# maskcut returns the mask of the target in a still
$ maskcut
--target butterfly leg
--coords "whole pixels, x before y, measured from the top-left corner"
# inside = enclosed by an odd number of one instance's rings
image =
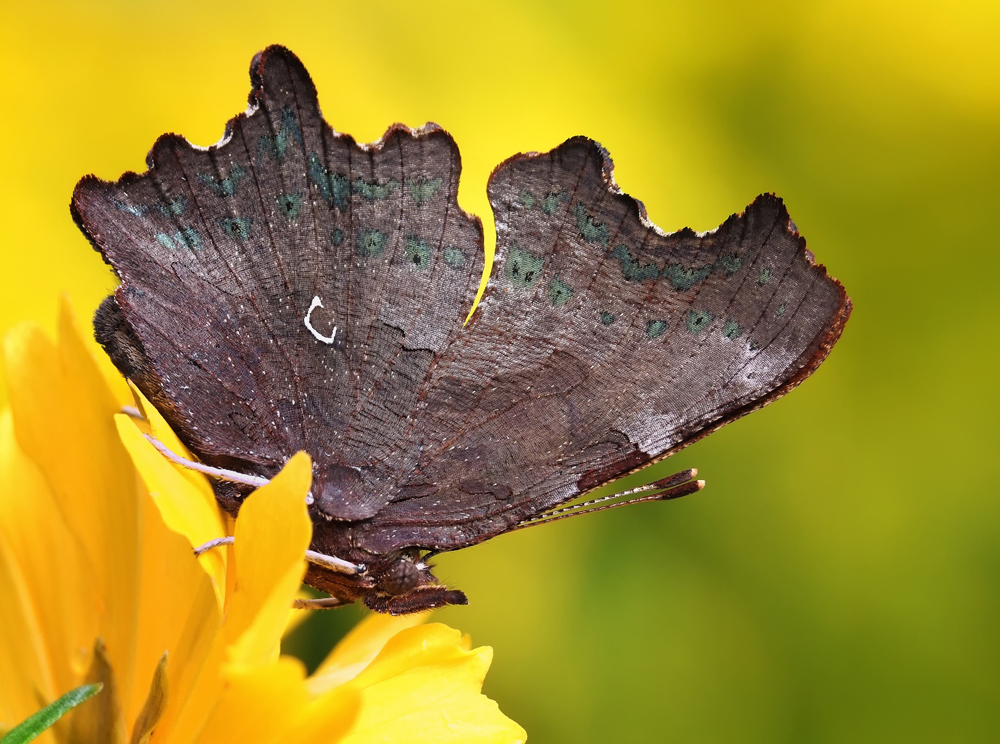
[[[196,557],[200,556],[208,551],[221,546],[234,544],[234,537],[229,536],[213,539],[195,548],[194,553]]]
[[[226,469],[209,466],[183,457],[170,450],[167,446],[151,435],[145,434],[145,438],[167,459],[174,463],[189,469],[222,479],[244,484],[258,488],[268,484],[270,479],[257,476],[249,475]]]
[[[336,608],[351,603],[333,596],[328,597],[316,598],[300,598],[293,601],[292,607],[295,609],[315,610]]]
[[[358,564],[311,550],[306,550],[304,557],[308,562],[337,573],[352,575],[365,573],[365,564]],[[194,552],[197,557],[212,549],[226,545],[232,545],[235,539],[232,535],[211,540],[195,548]]]
[[[350,602],[332,596],[323,598],[302,598],[294,600],[292,606],[296,609],[309,609],[313,610],[334,608]],[[195,548],[194,552],[197,557],[214,548],[234,544],[235,537],[229,536],[211,540]],[[341,563],[351,566],[356,565],[307,550],[305,559],[331,569],[333,562]]]

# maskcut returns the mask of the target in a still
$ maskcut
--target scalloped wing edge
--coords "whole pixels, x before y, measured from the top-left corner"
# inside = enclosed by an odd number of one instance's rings
[[[401,123],[395,123],[389,126],[380,138],[370,143],[359,143],[349,134],[337,131],[325,118],[319,105],[317,90],[310,74],[297,55],[282,45],[270,45],[255,55],[250,66],[251,89],[246,110],[235,115],[227,121],[223,136],[216,142],[206,147],[194,144],[182,135],[168,132],[158,136],[146,157],[147,169],[141,173],[126,171],[116,180],[105,180],[92,173],[82,177],[75,186],[70,204],[70,210],[73,221],[122,282],[127,281],[108,259],[99,233],[91,229],[82,208],[81,192],[91,186],[123,188],[151,175],[156,168],[159,151],[172,143],[199,152],[217,152],[229,143],[236,123],[253,115],[258,111],[265,84],[265,67],[272,58],[276,57],[297,68],[309,85],[322,125],[335,137],[366,152],[380,152],[397,136],[404,135],[418,140],[441,133],[446,137],[456,157],[460,183],[462,170],[461,153],[456,141],[448,131],[434,122],[428,122],[415,129]],[[481,218],[464,210],[456,199],[456,205],[461,216],[475,223],[478,229],[480,250],[484,251],[484,232]]]
[[[825,265],[817,263],[804,238],[791,218],[782,198],[771,192],[760,194],[741,212],[732,214],[711,230],[698,232],[687,226],[668,233],[650,220],[643,202],[621,190],[614,177],[614,165],[610,153],[599,142],[584,136],[573,136],[549,151],[520,153],[507,158],[493,169],[487,184],[488,191],[499,173],[514,162],[550,156],[560,149],[582,144],[600,156],[602,179],[609,194],[624,199],[628,208],[634,210],[642,225],[662,237],[687,234],[701,238],[718,231],[730,221],[743,219],[750,211],[771,202],[783,215],[784,229],[796,242],[810,269],[819,274],[819,279],[832,282],[840,296],[839,305],[829,324],[810,343],[807,350],[790,367],[800,367],[789,380],[758,399],[721,417],[706,427],[694,433],[663,453],[652,456],[639,450],[633,456],[601,470],[585,474],[578,483],[580,490],[577,499],[612,481],[633,474],[665,459],[693,444],[728,424],[753,412],[784,396],[814,373],[826,358],[840,337],[854,307],[840,281],[828,273]],[[498,290],[496,281],[501,268],[495,252],[485,291],[466,327],[469,331],[480,315],[478,311],[485,300]]]

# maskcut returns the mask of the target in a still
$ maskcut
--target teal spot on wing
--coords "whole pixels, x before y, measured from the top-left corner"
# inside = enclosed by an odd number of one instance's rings
[[[656,279],[659,274],[659,267],[655,264],[640,264],[630,253],[627,246],[623,244],[617,246],[611,251],[611,255],[618,259],[621,266],[621,270],[624,277],[627,281],[640,281],[648,279]]]
[[[352,185],[353,192],[361,196],[368,201],[383,200],[387,199],[399,185],[397,181],[390,179],[381,184],[376,181],[367,181],[359,177],[355,179]]]
[[[263,156],[270,155],[279,161],[283,159],[291,142],[295,141],[302,145],[302,136],[293,111],[287,107],[283,110],[281,122],[276,132],[270,136],[261,136],[258,144],[259,160],[262,160]]]
[[[685,268],[679,264],[670,264],[662,271],[662,276],[668,280],[675,290],[684,291],[689,289],[697,283],[705,279],[711,272],[714,264],[707,264],[698,268]]]
[[[241,241],[244,241],[250,237],[251,231],[251,220],[248,218],[226,218],[219,221],[223,229],[231,238]]]
[[[459,248],[450,245],[445,247],[444,252],[444,260],[446,265],[451,268],[457,269],[463,266],[466,261],[466,256]]]
[[[716,263],[715,266],[721,269],[727,277],[735,274],[741,268],[743,259],[734,253],[728,253],[722,255]]]
[[[556,307],[564,305],[570,300],[574,290],[557,275],[553,279],[549,286],[549,298],[552,305]]]
[[[742,330],[736,321],[730,319],[725,322],[722,331],[723,336],[728,339],[734,340],[742,335]]]
[[[183,215],[187,208],[187,202],[185,198],[181,196],[178,196],[167,204],[161,204],[156,208],[165,216],[171,217]]]
[[[202,245],[200,237],[197,231],[191,227],[185,227],[171,235],[161,232],[154,235],[154,237],[160,245],[170,250],[178,250],[185,247],[194,250],[200,249]]]
[[[713,316],[709,312],[698,310],[691,310],[688,315],[686,321],[686,326],[689,333],[696,334],[705,329],[713,320]]]
[[[530,209],[534,207],[536,201],[534,196],[530,192],[526,190],[522,190],[519,195],[519,201],[521,205],[528,209]]]
[[[192,227],[183,227],[175,236],[175,240],[179,242],[183,242],[187,247],[193,250],[201,249],[202,245],[200,237],[197,231]]]
[[[765,267],[761,267],[758,276],[758,283],[761,287],[767,284],[771,277],[771,272],[769,268]]]
[[[546,215],[553,215],[559,207],[560,203],[567,198],[566,192],[557,192],[553,191],[545,195],[542,199],[540,204],[540,208]]]
[[[111,200],[115,207],[121,211],[139,217],[145,216],[149,210],[148,206],[141,204],[130,204],[124,201],[113,198]]]
[[[406,259],[408,263],[416,269],[420,271],[426,270],[430,265],[431,254],[426,242],[414,236],[408,236],[406,240]]]
[[[343,242],[344,236],[344,232],[339,228],[333,230],[331,234],[331,241],[334,246],[340,246]]]
[[[387,242],[387,236],[378,230],[370,229],[362,232],[356,244],[356,252],[360,255],[370,257],[374,257],[379,255],[385,250]]]
[[[544,263],[544,258],[536,256],[512,243],[506,261],[504,270],[509,281],[516,286],[522,288],[527,288],[531,286],[537,281]]]
[[[667,321],[661,320],[651,320],[647,322],[646,333],[647,338],[654,339],[662,335],[669,328]]]
[[[443,183],[442,178],[438,177],[432,178],[420,177],[406,180],[406,185],[414,200],[419,205],[423,205],[431,199],[441,187]]]
[[[606,311],[602,311],[600,314],[600,321],[604,326],[611,325],[615,321],[615,317],[613,313]]]
[[[239,164],[235,164],[230,168],[228,176],[220,178],[206,174],[198,174],[199,181],[219,197],[230,197],[236,194],[240,181],[246,176],[246,172]]]
[[[578,203],[573,209],[573,213],[577,221],[577,226],[582,237],[588,242],[595,242],[607,247],[609,240],[609,232],[607,226],[602,223],[595,221],[592,215],[588,213],[582,204]]]
[[[276,201],[279,210],[287,219],[292,220],[296,218],[300,211],[302,203],[302,195],[295,193],[278,194]]]
[[[309,155],[308,164],[308,175],[318,189],[320,194],[329,206],[335,206],[342,210],[346,208],[350,192],[349,178],[345,174],[333,173],[324,167],[318,155],[314,153]]]

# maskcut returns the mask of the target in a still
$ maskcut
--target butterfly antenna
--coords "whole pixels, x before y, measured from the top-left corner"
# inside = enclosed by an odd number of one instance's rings
[[[552,522],[563,519],[640,503],[673,500],[697,492],[705,486],[705,480],[692,480],[697,473],[697,469],[689,469],[642,486],[584,502],[552,510],[523,521],[511,528],[509,532]],[[660,491],[655,494],[615,501],[627,496],[650,491]]]

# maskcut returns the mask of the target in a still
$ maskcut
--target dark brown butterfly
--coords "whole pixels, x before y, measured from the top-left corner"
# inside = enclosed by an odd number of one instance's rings
[[[345,602],[360,599],[375,610],[398,613],[467,601],[462,592],[445,588],[432,575],[426,555],[472,545],[521,526],[563,516],[560,504],[664,457],[787,392],[816,370],[840,335],[852,307],[841,285],[815,263],[778,197],[764,195],[710,233],[663,233],[647,220],[642,205],[616,188],[608,155],[597,143],[577,136],[548,153],[516,155],[496,168],[487,186],[499,233],[496,258],[485,294],[469,324],[462,326],[483,273],[482,224],[457,206],[460,155],[450,135],[433,124],[414,131],[397,124],[374,145],[359,145],[323,122],[314,86],[300,61],[284,47],[269,47],[252,61],[250,109],[229,122],[223,141],[204,150],[173,134],[157,139],[144,174],[127,173],[113,184],[86,176],[76,187],[72,207],[76,221],[122,280],[96,314],[95,332],[117,366],[155,404],[202,463],[262,478],[272,477],[295,451],[306,450],[314,457],[312,564],[306,581]],[[251,487],[222,480],[215,487],[221,505],[234,515]],[[690,471],[658,483],[667,498],[700,488]]]

